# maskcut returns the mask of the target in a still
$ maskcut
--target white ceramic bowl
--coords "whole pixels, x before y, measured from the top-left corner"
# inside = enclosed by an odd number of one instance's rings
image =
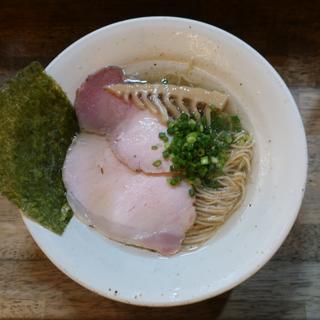
[[[68,276],[85,287],[106,297],[124,302],[141,305],[158,306],[180,305],[198,301],[223,293],[250,277],[266,263],[281,245],[295,221],[304,192],[307,167],[307,154],[305,135],[301,119],[295,103],[288,89],[278,74],[267,61],[248,45],[231,34],[210,25],[191,20],[169,17],[149,17],[125,21],[108,26],[89,34],[67,48],[50,63],[46,71],[55,78],[73,102],[76,90],[87,75],[106,65],[122,65],[143,59],[167,57],[181,61],[189,61],[213,74],[221,86],[242,104],[242,109],[256,142],[252,176],[244,204],[213,237],[202,249],[186,254],[181,253],[167,259],[151,252],[121,245],[105,238],[73,217],[63,236],[58,236],[24,217],[26,224],[36,242],[53,263]]]

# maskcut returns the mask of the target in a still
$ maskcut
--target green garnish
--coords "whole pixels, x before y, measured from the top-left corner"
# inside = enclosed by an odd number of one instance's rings
[[[232,125],[235,131],[241,131],[242,129],[242,128],[239,116],[237,115],[232,115],[231,114],[230,119],[232,123]]]
[[[168,137],[165,132],[160,132],[159,135],[159,137],[162,141],[167,142],[169,141]]]
[[[162,161],[161,160],[157,160],[153,162],[153,166],[155,167],[159,167],[161,165]]]
[[[156,145],[154,145],[152,146],[151,147],[152,150],[157,150],[158,148],[158,146]]]
[[[209,164],[209,160],[208,156],[204,156],[206,157],[202,157],[200,161],[201,163],[201,165],[208,165]]]
[[[192,188],[191,187],[188,191],[188,192],[190,196],[190,197],[194,197],[195,195],[195,190]]]
[[[169,141],[168,135],[172,138],[170,142],[167,142],[166,147],[162,154],[164,159],[170,159],[172,163],[170,170],[175,176],[167,180],[170,185],[177,185],[184,179],[193,186],[205,186],[215,188],[219,187],[219,183],[217,183],[217,177],[223,175],[223,169],[230,156],[231,147],[234,141],[235,134],[242,130],[239,116],[226,114],[212,107],[211,117],[212,121],[208,126],[205,116],[201,116],[200,120],[197,120],[183,112],[178,119],[168,121],[167,135],[163,132],[159,134],[159,139]]]
[[[211,158],[211,162],[214,164],[217,164],[219,162],[217,157],[212,156]]]
[[[196,124],[197,124],[195,120],[194,119],[190,119],[188,122],[189,126],[192,128],[196,128]]]
[[[163,151],[162,155],[164,159],[168,159],[170,155],[169,151],[165,150],[166,151]]]
[[[180,184],[182,180],[183,179],[179,176],[175,176],[171,178],[168,178],[168,181],[170,185],[175,186]]]
[[[67,150],[78,129],[78,124],[74,110],[67,97],[57,83],[49,76],[45,72],[39,63],[34,62],[21,71],[14,77],[3,85],[0,90],[0,192],[14,203],[27,215],[47,228],[59,234],[63,232],[73,213],[67,203],[61,172]]]
[[[192,144],[196,142],[197,140],[198,133],[196,132],[192,132],[188,134],[186,138],[187,142],[187,143]]]

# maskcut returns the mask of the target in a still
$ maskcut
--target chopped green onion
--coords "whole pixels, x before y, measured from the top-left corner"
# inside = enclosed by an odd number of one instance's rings
[[[162,163],[162,161],[161,160],[157,160],[153,162],[153,166],[155,167],[159,167]]]
[[[204,155],[205,154],[205,150],[203,149],[199,149],[198,152],[198,156],[200,156],[200,157]]]
[[[233,130],[237,132],[241,131],[242,127],[241,129],[241,124],[240,119],[238,115],[234,115],[230,116],[230,117],[232,124],[232,126]]]
[[[205,157],[202,157],[200,161],[201,163],[201,165],[208,165],[209,164],[209,160],[208,156],[203,156]]]
[[[168,126],[168,128],[173,128],[175,125],[175,121],[171,121],[169,120],[167,124]]]
[[[169,151],[167,150],[166,150],[162,152],[162,155],[164,159],[168,159],[170,155]]]
[[[179,118],[181,121],[185,121],[189,120],[189,115],[185,113],[182,113]]]
[[[164,159],[171,159],[170,170],[175,175],[168,179],[168,183],[173,186],[179,184],[183,178],[193,187],[198,186],[205,186],[215,188],[220,186],[216,178],[223,174],[223,169],[229,158],[232,146],[235,140],[235,134],[242,130],[240,121],[238,116],[228,115],[213,107],[212,112],[211,123],[207,124],[207,120],[204,115],[198,120],[186,113],[183,113],[176,119],[168,121],[168,131],[159,133],[159,137],[164,143],[164,148],[162,155]],[[250,139],[249,133],[247,138],[236,140],[236,144],[246,143],[246,139]],[[168,137],[170,135],[170,142]]]
[[[173,135],[175,131],[175,125],[174,121],[168,121],[168,127],[167,132],[169,135]]]
[[[192,132],[188,134],[186,138],[187,142],[187,143],[192,144],[196,142],[198,134],[197,132]]]
[[[191,188],[188,190],[190,197],[194,197],[195,195],[195,190],[192,188]]]
[[[213,156],[211,157],[211,161],[213,164],[217,164],[218,162],[218,158],[217,158]]]
[[[189,126],[193,128],[197,127],[196,126],[196,121],[194,119],[190,119],[188,122]]]
[[[171,186],[175,186],[181,183],[182,178],[179,176],[175,176],[171,178],[168,178],[167,182],[168,180],[168,182]]]
[[[167,142],[169,141],[168,137],[165,132],[160,132],[159,135],[159,137],[162,141]]]

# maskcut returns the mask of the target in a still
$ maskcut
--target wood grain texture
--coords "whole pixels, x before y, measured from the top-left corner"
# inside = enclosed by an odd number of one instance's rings
[[[295,226],[283,245],[269,263],[250,279],[233,290],[221,296],[189,306],[159,309],[130,306],[105,299],[83,288],[62,274],[43,254],[35,244],[25,228],[18,210],[4,198],[0,198],[0,319],[204,319],[320,319],[320,1],[251,1],[247,0],[211,1],[199,0],[187,5],[185,1],[158,0],[148,1],[138,0],[129,2],[120,0],[98,1],[28,0],[0,0],[0,83],[33,60],[38,60],[46,65],[66,46],[91,31],[110,23],[132,17],[152,15],[171,15],[188,17],[211,23],[233,33],[250,44],[267,58],[278,71],[289,86],[301,112],[307,135],[309,154],[308,182],[304,200]]]

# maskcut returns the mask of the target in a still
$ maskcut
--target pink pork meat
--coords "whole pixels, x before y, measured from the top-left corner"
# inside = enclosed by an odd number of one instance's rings
[[[188,194],[188,185],[183,183],[179,186],[173,187],[169,186],[164,175],[153,176],[134,172],[118,161],[111,150],[109,143],[104,137],[92,134],[81,133],[75,140],[68,151],[63,170],[63,178],[67,191],[69,203],[77,216],[88,224],[92,225],[103,234],[112,239],[125,243],[157,251],[163,255],[171,255],[178,251],[185,236],[185,232],[192,226],[195,218],[195,209],[193,205],[193,200]]]

